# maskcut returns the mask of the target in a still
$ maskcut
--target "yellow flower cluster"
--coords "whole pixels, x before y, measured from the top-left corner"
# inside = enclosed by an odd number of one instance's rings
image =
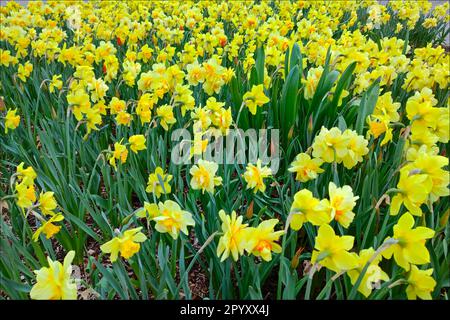
[[[354,130],[346,129],[343,133],[339,128],[334,127],[329,130],[323,126],[319,133],[315,138],[311,147],[313,159],[308,153],[302,153],[298,154],[288,170],[296,174],[296,179],[302,182],[306,182],[317,178],[317,175],[325,171],[320,167],[324,162],[331,163],[342,163],[347,169],[351,169],[359,163],[363,161],[363,157],[369,152],[368,146],[368,142],[364,137],[359,135]]]
[[[297,46],[301,53],[299,78],[295,83],[296,104],[285,107],[311,115],[306,138],[292,136],[303,129],[304,119],[296,118],[289,134],[296,156],[287,170],[296,176],[287,183],[260,160],[246,165],[244,172],[233,175],[213,161],[201,159],[189,168],[177,172],[162,158],[152,163],[143,197],[144,205],[128,217],[141,224],[136,218],[146,219],[148,231],[145,235],[142,227],[131,228],[123,222],[100,248],[114,262],[121,257],[127,260],[139,254],[153,228],[159,233],[158,237],[176,240],[192,235],[192,228],[207,221],[201,210],[199,216],[192,214],[196,205],[202,208],[210,198],[225,200],[214,212],[222,208],[237,209],[228,215],[222,210],[210,222],[219,237],[216,254],[222,262],[231,256],[234,261],[247,254],[271,262],[273,254],[286,254],[279,238],[287,232],[309,233],[312,269],[322,266],[340,275],[346,273],[361,294],[368,298],[380,281],[391,281],[382,262],[390,259],[405,272],[406,297],[430,299],[436,284],[429,267],[430,254],[425,244],[438,233],[428,227],[427,213],[449,195],[449,160],[443,151],[449,141],[449,97],[450,66],[448,52],[441,46],[430,43],[418,47],[416,30],[424,30],[438,36],[443,22],[449,22],[448,3],[433,8],[429,1],[391,1],[388,7],[373,1],[243,1],[218,2],[140,1],[112,2],[102,1],[62,1],[30,2],[25,9],[11,0],[0,8],[0,66],[14,87],[24,94],[31,95],[25,88],[44,89],[37,98],[35,113],[44,105],[41,95],[58,105],[58,112],[41,114],[54,120],[56,113],[66,114],[67,127],[83,133],[86,145],[96,137],[111,139],[101,153],[115,170],[110,176],[116,178],[121,164],[146,161],[160,142],[166,143],[173,129],[184,128],[192,131],[194,138],[190,141],[190,157],[204,155],[208,145],[207,135],[227,136],[245,110],[253,125],[264,117],[261,128],[271,128],[271,121],[279,115],[278,89],[286,82],[294,60],[290,55]],[[330,166],[337,178],[338,170],[358,179],[366,173],[364,161],[380,160],[395,148],[399,148],[399,165],[391,170],[388,183],[396,188],[379,191],[386,201],[387,219],[392,219],[381,239],[375,238],[374,245],[385,239],[378,248],[366,246],[354,248],[356,237],[349,235],[362,213],[361,202],[379,212],[381,202],[373,206],[358,184],[330,182]],[[64,217],[52,191],[37,191],[36,172],[22,162],[17,168],[12,185],[16,204],[26,216],[33,214],[39,224],[31,238],[36,242],[43,233],[48,240],[62,230]],[[34,299],[76,299],[77,289],[71,275],[74,252],[70,251],[62,263],[48,259],[48,266],[36,271],[36,283],[29,294]],[[377,79],[380,93],[372,113],[363,115],[368,128],[365,134],[350,123],[343,130],[340,122],[314,123],[319,107],[331,102],[339,91],[338,114],[346,121],[361,110],[361,98]],[[7,141],[22,133],[21,120],[35,131],[41,123],[30,123],[29,116],[9,95],[7,103],[18,107],[1,109]],[[252,211],[254,201],[263,211],[268,209],[270,219],[243,217],[241,210]],[[186,191],[175,183],[182,180],[194,200],[191,208],[177,197]],[[242,207],[225,193],[230,184],[243,194]],[[314,105],[317,95],[334,75],[337,79],[331,83],[319,105]],[[282,203],[280,210],[272,210],[269,200],[277,191]],[[354,71],[342,86],[339,78],[354,62]],[[164,139],[152,140],[154,132],[163,133]],[[149,193],[154,198],[152,203],[146,202]],[[286,223],[285,231],[275,229]],[[282,154],[287,158],[291,148]]]
[[[57,225],[56,222],[61,222],[65,217],[59,212],[55,212],[58,206],[58,204],[54,196],[54,192],[49,191],[45,192],[41,192],[37,197],[35,186],[36,173],[32,167],[24,168],[24,163],[22,162],[17,167],[15,175],[16,181],[15,180],[16,203],[22,210],[28,216],[30,213],[34,215],[41,225],[37,228],[32,237],[32,241],[38,241],[40,234],[44,233],[47,239],[49,239],[60,231],[62,225]],[[41,214],[37,212],[38,208]]]
[[[383,257],[390,260],[393,256],[397,264],[407,271],[411,270],[406,281],[408,285],[406,290],[408,298],[415,299],[417,295],[423,299],[431,299],[431,292],[436,284],[435,280],[431,277],[432,269],[422,271],[415,266],[430,263],[430,256],[424,242],[434,236],[434,230],[424,227],[413,228],[414,220],[411,214],[405,213],[394,227],[394,233],[393,238],[389,237],[384,241],[386,247],[376,253],[373,248],[365,249],[358,254],[349,251],[354,247],[354,236],[337,236],[330,225],[324,224],[319,228],[311,261],[338,273],[348,273],[352,284],[356,283],[362,272],[363,268],[367,267],[358,289],[367,298],[373,290],[373,283],[390,280],[388,276],[379,266]]]
[[[248,227],[248,224],[242,224],[243,216],[238,217],[235,211],[231,212],[231,216],[226,214],[224,210],[220,210],[219,215],[222,222],[222,229],[223,235],[220,237],[217,249],[217,254],[223,261],[231,255],[233,260],[237,261],[239,256],[244,254],[244,250],[267,261],[271,261],[272,257],[272,252],[276,253],[280,253],[282,248],[276,242],[285,231],[274,231],[274,227],[279,223],[278,219],[272,219],[263,221],[256,227]]]
[[[444,197],[450,194],[448,187],[450,181],[449,171],[442,169],[450,164],[448,158],[437,154],[439,151],[438,142],[447,143],[449,140],[449,107],[445,108],[441,108],[435,107],[437,102],[431,90],[423,87],[422,91],[416,93],[407,100],[406,107],[407,118],[411,121],[410,126],[411,133],[406,147],[406,156],[407,164],[400,169],[400,178],[397,185],[397,189],[392,190],[396,193],[392,200],[390,213],[394,215],[398,214],[402,203],[411,214],[418,216],[422,215],[421,205],[426,204],[431,204],[437,201],[440,197]],[[418,184],[422,187],[417,188]]]
[[[315,158],[319,158],[328,163],[334,162],[339,163],[343,163],[346,168],[350,169],[358,163],[363,161],[363,156],[367,154],[369,150],[367,147],[368,141],[363,138],[365,137],[358,135],[354,130],[346,129],[343,133],[339,128],[334,127],[329,130],[324,127],[321,130],[314,140],[312,147],[312,154]]]
[[[102,124],[102,120],[101,116],[106,114],[105,98],[108,87],[101,78],[96,80],[93,68],[94,67],[82,65],[83,66],[77,66],[74,74],[74,78],[68,86],[67,102],[73,113],[76,119],[80,124],[85,122],[88,134],[93,130],[98,130],[97,126]]]
[[[303,189],[296,193],[294,197],[294,201],[291,207],[290,213],[292,217],[291,220],[290,225],[293,230],[299,230],[305,222],[309,222],[315,225],[320,225],[329,223],[333,219],[347,229],[353,220],[355,215],[352,211],[356,204],[356,202],[359,198],[358,196],[354,197],[351,186],[345,186],[341,188],[337,187],[333,182],[329,182],[329,199],[324,199],[320,200],[314,197],[312,193],[307,189]]]
[[[194,122],[193,127],[194,134],[196,135],[194,140],[200,140],[206,133],[219,134],[227,135],[228,131],[232,124],[233,119],[232,118],[231,108],[224,108],[225,103],[217,101],[215,97],[211,97],[206,101],[206,105],[203,107],[196,107],[191,114],[191,118]],[[195,152],[195,154],[200,154],[203,152]]]
[[[121,165],[122,164],[126,163],[128,156],[128,152],[127,145],[129,145],[131,151],[137,154],[139,150],[140,151],[146,149],[146,139],[144,135],[132,135],[128,140],[128,144],[121,144],[122,140],[114,144],[114,150],[108,152],[109,161],[110,165],[114,167],[117,171],[117,166],[116,161],[120,161]]]

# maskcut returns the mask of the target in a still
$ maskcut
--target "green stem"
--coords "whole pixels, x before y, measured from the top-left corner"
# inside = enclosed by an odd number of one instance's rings
[[[310,297],[312,285],[312,281],[314,274],[317,270],[318,266],[318,263],[315,263],[311,268],[308,274],[308,278],[306,290],[305,296],[305,300],[310,300]]]

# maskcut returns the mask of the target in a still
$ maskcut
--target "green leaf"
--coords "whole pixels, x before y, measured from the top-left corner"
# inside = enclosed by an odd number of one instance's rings
[[[298,109],[297,104],[298,94],[298,90],[300,75],[299,67],[296,65],[290,71],[287,78],[282,90],[281,100],[280,107],[280,119],[282,119],[281,127],[283,143],[284,146],[287,147],[289,143],[288,134],[293,129],[295,122]]]
[[[359,135],[363,135],[364,126],[367,116],[372,114],[378,99],[379,93],[379,87],[380,79],[378,78],[367,90],[364,94],[361,99],[361,103],[359,108],[355,125],[355,130]]]

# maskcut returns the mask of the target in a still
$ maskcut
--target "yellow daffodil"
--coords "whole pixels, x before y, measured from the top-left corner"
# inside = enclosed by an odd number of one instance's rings
[[[311,68],[308,72],[307,77],[306,79],[302,79],[302,81],[305,85],[305,90],[304,95],[305,99],[309,100],[313,98],[315,92],[320,79],[323,72],[323,68],[324,67],[320,66],[317,68]]]
[[[102,124],[102,119],[100,114],[100,110],[97,108],[90,108],[88,109],[87,109],[85,114],[86,116],[86,121],[87,131],[88,135],[92,130],[98,130],[97,124],[98,125]]]
[[[390,124],[390,122],[388,118],[380,116],[381,117],[375,118],[371,116],[367,117],[367,122],[369,126],[369,131],[368,129],[367,134],[368,138],[371,135],[376,139],[384,133],[385,133],[384,137],[379,146],[383,146],[389,142],[393,139],[392,133],[392,129],[389,124]]]
[[[14,58],[15,57],[11,56],[11,52],[8,50],[6,50],[0,49],[0,64],[8,68],[9,64],[13,63],[14,59]]]
[[[356,200],[358,200],[360,196],[354,196],[352,189],[350,186],[337,187],[333,182],[329,182],[329,200],[325,199],[321,202],[320,206],[320,210],[330,210],[330,216],[340,223],[343,227],[348,228],[350,224],[353,220],[355,215],[353,211],[352,211],[356,204]]]
[[[212,118],[212,124],[218,128],[222,133],[223,135],[227,135],[228,134],[228,130],[232,124],[233,119],[232,117],[231,108],[226,109],[224,108],[220,108],[219,110],[213,113]]]
[[[421,174],[420,171],[412,172],[407,167],[400,169],[400,179],[397,185],[397,194],[391,199],[390,214],[393,215],[397,215],[402,204],[414,215],[420,216],[422,215],[421,204],[425,203],[432,188],[432,182],[426,174]],[[416,187],[420,185],[420,188]]]
[[[362,293],[366,298],[370,295],[375,285],[379,285],[381,281],[389,281],[389,276],[378,266],[383,256],[378,255],[370,264],[363,277],[357,290]],[[347,273],[351,279],[351,283],[354,285],[358,279],[364,267],[375,252],[373,248],[361,250],[359,254],[353,253],[353,255],[357,258],[358,266],[354,269],[348,271]]]
[[[110,102],[109,107],[111,114],[117,114],[121,112],[125,112],[127,108],[126,106],[126,102],[123,100],[118,99],[117,97],[113,97]]]
[[[16,172],[18,178],[21,183],[27,186],[35,184],[34,183],[34,181],[37,177],[37,175],[34,169],[30,166],[26,168],[24,168],[24,162],[21,162],[17,167]]]
[[[145,135],[132,135],[128,140],[130,144],[130,148],[134,153],[138,153],[138,151],[145,150],[146,148],[146,140],[144,136]]]
[[[201,108],[199,107],[194,109],[194,110],[191,114],[191,118],[195,120],[196,120],[194,124],[194,130],[195,132],[197,127],[198,129],[197,133],[199,130],[200,132],[205,131],[208,129],[212,122],[211,117],[211,112],[205,108]]]
[[[140,209],[136,212],[136,216],[140,218],[146,218],[150,220],[151,220],[157,216],[158,216],[160,212],[157,204],[153,203],[144,202],[144,207]]]
[[[33,65],[29,62],[26,62],[24,65],[20,64],[18,68],[18,77],[21,81],[26,82],[28,77],[29,77],[33,69]]]
[[[175,105],[180,107],[181,109],[181,115],[185,117],[186,111],[190,111],[195,109],[195,98],[193,97],[193,93],[189,88],[189,86],[185,86],[177,85],[174,98]]]
[[[175,202],[171,200],[168,200],[163,203],[161,202],[158,204],[159,212],[153,219],[156,223],[155,228],[158,232],[163,233],[169,233],[173,239],[177,239],[180,231],[187,235],[189,234],[187,227],[196,225],[194,221],[190,212],[181,209],[179,205]]]
[[[80,65],[76,67],[76,70],[74,74],[72,75],[76,78],[87,82],[91,80],[95,75],[92,66],[88,66]]]
[[[8,129],[13,130],[14,130],[19,126],[20,122],[20,116],[15,113],[17,113],[17,109],[13,109],[15,110],[8,110],[8,111],[5,117],[5,133],[8,133]]]
[[[356,268],[358,265],[358,261],[356,257],[347,251],[352,249],[354,241],[354,236],[337,236],[332,227],[327,224],[324,224],[319,227],[318,234],[315,240],[315,245],[311,260],[312,263],[317,263],[335,272],[347,271]]]
[[[290,227],[294,230],[299,230],[305,222],[309,222],[315,225],[321,225],[330,222],[332,218],[329,213],[329,211],[323,210],[321,208],[319,199],[315,198],[311,192],[307,189],[303,189],[296,193],[294,197],[294,201],[292,205],[290,210],[291,216]]]
[[[438,141],[443,143],[447,143],[449,142],[450,134],[450,107],[445,107],[447,108],[439,108],[439,118],[438,120],[431,129],[433,134],[436,135],[439,139]]]
[[[87,87],[90,92],[91,98],[91,99],[94,103],[104,99],[105,95],[109,88],[107,84],[100,78],[98,79],[92,78],[92,80],[88,82]],[[120,111],[124,111],[125,109],[122,104],[120,107],[114,106],[116,109],[114,110],[120,109]],[[114,105],[115,102],[111,104]],[[113,100],[116,101],[118,100]]]
[[[120,160],[120,161],[123,165],[126,161],[128,156],[128,151],[125,145],[123,145],[119,142],[116,142],[114,145],[114,150],[109,160],[110,165],[111,165],[116,169],[117,169],[116,162],[116,160]]]
[[[217,163],[201,159],[198,161],[198,165],[193,165],[189,171],[191,175],[190,185],[192,189],[196,190],[201,189],[203,194],[206,191],[212,193],[214,192],[214,187],[221,185],[222,181],[222,177],[216,177],[215,175],[218,169]]]
[[[157,116],[160,117],[160,124],[167,132],[168,128],[169,130],[168,125],[176,123],[176,120],[173,113],[173,107],[169,105],[164,105],[157,108]]]
[[[47,257],[48,267],[43,267],[39,270],[34,271],[36,275],[36,284],[31,288],[30,295],[31,299],[40,300],[76,300],[77,296],[77,285],[71,277],[72,272],[72,268],[71,264],[75,255],[75,251],[69,251],[65,257],[62,265],[59,261],[54,261]]]
[[[60,231],[61,227],[54,224],[54,222],[59,222],[63,220],[64,220],[64,216],[62,214],[58,213],[59,214],[54,214],[48,221],[42,222],[42,224],[35,232],[32,237],[33,242],[34,241],[38,241],[40,233],[44,233],[45,234],[47,239],[49,239]]]
[[[396,122],[400,120],[400,117],[398,111],[400,107],[400,103],[394,103],[392,97],[392,92],[387,92],[384,94],[379,96],[372,116],[378,119],[381,117],[387,118],[392,122]]]
[[[413,145],[419,146],[424,145],[431,148],[432,147],[439,141],[439,138],[434,132],[431,128],[425,125],[421,125],[416,122],[411,125],[411,133],[410,140],[409,142]]]
[[[62,76],[60,75],[53,75],[49,85],[49,92],[51,93],[55,92],[55,89],[61,90],[62,88],[63,83],[62,80],[60,80]]]
[[[393,255],[397,264],[407,271],[410,269],[410,265],[422,265],[430,262],[430,256],[425,244],[426,239],[431,239],[434,235],[434,230],[424,227],[413,228],[414,224],[414,217],[408,212],[401,216],[398,222],[393,228],[393,234],[392,239],[396,240],[397,242],[386,249],[382,254],[385,258],[390,259]],[[392,238],[388,238],[384,241],[390,239]]]
[[[208,145],[208,139],[202,139],[203,135],[204,134],[198,133],[194,133],[194,136],[193,145],[190,150],[190,153],[191,157],[195,155],[201,155],[205,152]]]
[[[271,169],[266,166],[262,167],[261,160],[258,159],[256,165],[250,164],[247,165],[246,171],[243,175],[244,179],[247,184],[247,189],[253,189],[254,193],[257,193],[258,191],[265,192],[266,186],[264,182],[264,178],[266,178],[272,175]]]
[[[217,98],[211,97],[206,101],[206,108],[211,111],[214,112],[216,112],[220,110],[225,104],[225,103],[217,101],[216,99]]]
[[[342,158],[343,165],[348,169],[350,169],[355,166],[359,162],[363,162],[363,156],[369,152],[369,149],[367,148],[368,142],[363,136],[360,136],[354,131],[347,129],[342,134],[343,139],[347,141],[347,151]]]
[[[139,116],[142,123],[149,123],[151,120],[151,110],[153,109],[154,105],[157,101],[157,98],[149,93],[144,93],[140,98],[137,105],[136,110],[136,114]]]
[[[262,106],[270,101],[270,100],[264,93],[263,89],[263,85],[259,85],[254,85],[250,91],[244,94],[243,98],[244,104],[248,107],[251,114],[255,115],[257,111],[257,107],[258,107]]]
[[[170,194],[171,192],[171,187],[169,183],[172,180],[173,176],[169,174],[165,174],[163,169],[160,167],[156,167],[155,172],[149,175],[146,191],[146,192],[150,193],[154,193],[158,199],[162,194]]]
[[[42,213],[46,215],[51,215],[53,214],[53,210],[57,208],[57,203],[54,197],[54,192],[48,192],[42,193],[41,191],[38,202],[39,202],[39,207]]]
[[[346,155],[347,151],[347,141],[345,137],[340,130],[336,127],[334,127],[329,130],[324,127],[322,127],[319,135],[315,138],[312,146],[313,150],[312,155],[316,158],[320,158],[324,161],[330,163],[335,161],[340,163],[342,158]]]
[[[219,216],[222,222],[221,229],[223,233],[219,240],[219,243],[217,249],[217,255],[221,258],[221,262],[225,260],[231,255],[234,261],[238,260],[239,256],[244,254],[244,251],[247,246],[249,234],[251,231],[247,224],[242,224],[243,217],[241,216],[237,217],[235,210],[231,214],[231,216],[226,214],[224,210],[219,210]]]
[[[416,300],[418,296],[421,300],[431,300],[432,298],[431,293],[434,289],[436,285],[436,281],[432,278],[433,269],[422,270],[418,269],[419,268],[412,264],[407,280],[408,285],[406,289],[407,298],[410,300]]]
[[[280,253],[282,250],[281,246],[274,241],[278,241],[279,237],[284,234],[283,230],[274,232],[274,227],[279,223],[279,219],[271,219],[262,222],[255,228],[249,228],[248,236],[248,241],[246,246],[246,250],[256,256],[261,257],[265,261],[272,261],[272,252],[276,253]]]
[[[31,207],[32,205],[36,200],[36,193],[34,185],[27,185],[23,183],[21,183],[16,185],[15,190],[17,193],[17,204],[20,208],[25,209]]]
[[[197,60],[195,62],[186,66],[187,73],[187,77],[186,78],[189,84],[193,86],[195,86],[199,83],[205,82],[204,81],[204,71],[203,67],[199,64]]]
[[[424,184],[429,185],[431,180],[431,189],[429,195],[429,199],[433,202],[437,201],[440,197],[444,197],[449,195],[449,191],[448,187],[450,180],[450,175],[448,171],[442,169],[443,167],[448,166],[450,160],[446,157],[437,155],[432,155],[425,152],[419,152],[413,162],[405,166],[402,170],[409,171],[410,175],[416,173],[427,175],[427,179],[428,181]]]
[[[152,57],[153,53],[153,49],[148,46],[148,44],[146,44],[140,48],[140,52],[138,53],[137,58],[141,60],[145,63],[147,63]]]
[[[115,262],[117,260],[119,253],[125,259],[129,259],[140,250],[140,243],[144,242],[147,238],[141,231],[143,227],[139,227],[133,229],[127,230],[119,236],[115,237],[111,240],[107,242],[100,247],[101,251],[105,253],[110,253],[110,258],[111,262]]]
[[[130,126],[131,124],[132,119],[132,115],[125,111],[122,111],[118,112],[116,117],[115,119],[117,123],[117,124],[121,125]]]
[[[434,97],[431,89],[424,87],[421,92],[416,92],[414,96],[408,99],[406,106],[406,110],[408,119],[413,121],[415,125],[420,125],[424,126],[431,127],[438,121],[440,114],[438,108],[434,107],[438,101]]]
[[[83,114],[84,114],[90,109],[91,105],[89,98],[89,95],[82,89],[76,89],[78,90],[71,91],[67,96],[67,100],[70,106],[72,107],[75,118],[80,122],[83,118]]]
[[[303,182],[306,182],[310,180],[316,179],[318,175],[325,171],[319,167],[323,164],[323,160],[319,158],[315,158],[311,159],[309,155],[305,153],[301,153],[296,156],[295,160],[291,163],[291,167],[287,170],[296,174],[296,180]]]

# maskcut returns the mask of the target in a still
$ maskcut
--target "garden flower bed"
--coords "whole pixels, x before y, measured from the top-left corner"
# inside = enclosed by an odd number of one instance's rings
[[[437,5],[427,1],[391,1],[384,5],[373,1],[245,1],[215,2],[141,1],[31,1],[25,6],[10,1],[0,6],[0,209],[1,215],[0,296],[6,299],[427,299],[449,299],[449,99],[448,3]]]

